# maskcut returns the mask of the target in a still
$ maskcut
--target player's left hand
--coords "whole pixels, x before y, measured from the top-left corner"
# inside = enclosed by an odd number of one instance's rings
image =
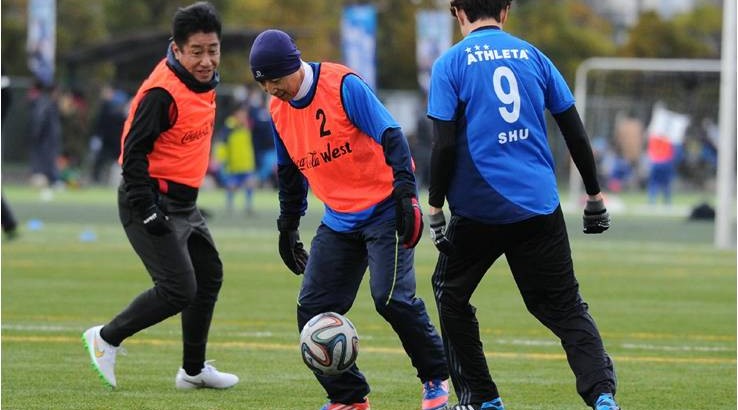
[[[444,255],[451,256],[455,253],[455,248],[452,242],[445,236],[446,222],[443,211],[432,214],[429,213],[428,217],[429,221],[431,239],[435,247]]]
[[[610,226],[610,217],[604,205],[602,198],[601,197],[594,200],[588,199],[584,210],[583,221],[583,232],[586,234],[598,234],[607,230]]]
[[[148,233],[155,236],[162,236],[172,232],[172,227],[169,221],[169,217],[165,214],[159,206],[155,204],[152,204],[140,212],[143,225]]]
[[[417,198],[415,186],[406,184],[397,186],[393,191],[393,196],[396,202],[396,207],[397,231],[400,237],[400,241],[404,248],[414,248],[421,238],[424,225],[422,217],[422,212]]]

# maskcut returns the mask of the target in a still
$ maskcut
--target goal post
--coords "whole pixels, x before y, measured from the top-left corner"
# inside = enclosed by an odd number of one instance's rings
[[[575,96],[578,109],[586,126],[589,91],[588,82],[590,74],[597,71],[608,72],[663,73],[667,74],[711,73],[716,76],[723,72],[725,62],[717,59],[673,59],[639,58],[595,57],[583,61],[577,70],[575,81]],[[729,236],[735,231],[730,227],[735,224],[733,209],[735,205],[734,189],[735,181],[735,164],[734,160],[736,133],[734,116],[732,129],[724,124],[732,116],[731,111],[735,115],[735,95],[733,91],[732,104],[725,87],[721,84],[719,113],[720,131],[717,187],[716,228],[715,245],[721,248],[729,247],[733,241]],[[583,193],[583,186],[581,178],[573,163],[570,160],[569,185],[569,207],[576,207]],[[735,50],[733,50],[733,78],[735,78]],[[725,79],[726,75],[722,74],[721,79]]]
[[[717,176],[718,184],[715,226],[715,245],[721,249],[727,249],[734,246],[735,234],[732,229],[735,225],[734,215],[736,194],[735,190],[736,182],[735,164],[736,152],[736,116],[737,112],[736,101],[736,79],[737,75],[736,54],[736,0],[724,0],[723,18],[721,68],[719,119],[720,141],[718,152],[718,165]]]

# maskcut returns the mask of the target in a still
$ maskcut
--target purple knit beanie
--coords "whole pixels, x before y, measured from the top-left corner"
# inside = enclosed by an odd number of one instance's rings
[[[279,78],[293,73],[298,70],[301,64],[300,53],[294,42],[289,35],[282,31],[274,29],[269,29],[259,34],[254,41],[250,53],[250,62],[251,70],[255,80],[262,81]]]

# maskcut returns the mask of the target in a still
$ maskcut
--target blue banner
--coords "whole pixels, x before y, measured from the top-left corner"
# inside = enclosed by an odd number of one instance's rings
[[[55,61],[56,33],[56,0],[29,0],[28,5],[27,59],[29,69],[39,81],[46,85],[50,85],[54,83]]]
[[[431,70],[433,62],[445,51],[452,45],[452,33],[454,20],[452,19],[447,10],[421,10],[416,13],[416,58],[418,69],[418,81],[421,89],[427,93],[428,91]]]
[[[376,86],[376,42],[377,20],[375,7],[371,5],[353,5],[344,7],[341,25],[341,38],[343,62],[363,78],[373,90]]]

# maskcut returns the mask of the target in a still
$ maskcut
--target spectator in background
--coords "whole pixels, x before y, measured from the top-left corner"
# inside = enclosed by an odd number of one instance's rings
[[[418,185],[426,187],[429,180],[429,168],[431,151],[432,121],[425,115],[425,111],[422,109],[417,118],[416,131],[412,138],[409,138],[410,147],[413,157],[415,165],[415,173],[418,180]],[[421,108],[427,106],[427,95],[425,94]]]
[[[5,235],[7,239],[14,239],[18,236],[17,225],[17,221],[12,210],[9,205],[8,201],[6,200],[4,195],[2,195],[0,221],[2,226],[2,230]]]
[[[79,186],[81,182],[81,171],[82,159],[86,157],[88,151],[89,121],[89,105],[86,97],[80,89],[73,89],[60,94],[59,103],[61,118],[63,141],[61,148],[61,154],[57,162],[61,180],[68,186]]]
[[[247,215],[253,214],[253,192],[256,181],[254,173],[256,166],[248,106],[240,105],[225,121],[225,125],[215,146],[215,158],[220,167],[220,180],[226,191],[226,209],[230,214],[234,208],[234,199],[237,192],[243,189],[245,194],[244,208]]]
[[[622,153],[622,149],[616,143],[612,143],[604,138],[598,138],[592,140],[592,147],[598,172],[598,180],[601,180],[610,192],[615,193],[619,193],[624,191],[628,188],[633,177],[633,169],[630,163]]]
[[[3,124],[9,112],[12,101],[12,92],[10,88],[10,78],[4,75],[3,74],[0,80],[1,92],[1,100],[0,102],[1,116]]]
[[[637,167],[643,154],[644,138],[645,137],[643,121],[636,117],[635,112],[619,112],[616,116],[614,134],[611,143],[611,160],[609,165],[607,187],[613,192],[619,192],[627,190],[637,184]]]
[[[59,106],[57,100],[58,94],[54,84],[37,80],[29,92],[29,126],[30,162],[32,177],[31,181],[33,185],[44,188],[50,186],[56,186],[59,182],[59,171],[57,165],[57,159],[60,153],[62,141],[62,127]]]
[[[647,131],[647,158],[650,164],[648,182],[647,187],[649,202],[655,204],[659,195],[661,195],[665,204],[671,204],[671,186],[676,173],[676,166],[680,160],[687,129],[691,120],[690,116],[669,110],[662,102],[657,102],[654,106],[650,122]]]
[[[701,147],[701,152],[700,157],[706,179],[709,178],[714,177],[717,171],[718,160],[719,128],[718,124],[711,118],[704,118],[702,122],[702,131],[700,135]]]
[[[632,177],[632,168],[629,162],[623,157],[619,153],[615,153],[613,160],[611,171],[607,184],[608,189],[612,192],[619,193],[623,191],[628,184],[628,182]]]
[[[660,194],[662,196],[664,204],[671,204],[671,185],[676,173],[676,168],[677,154],[679,147],[667,139],[650,137],[648,141],[647,151],[647,155],[650,166],[647,187],[648,197],[649,203],[655,204]]]
[[[125,92],[116,89],[106,84],[101,90],[101,101],[93,129],[93,134],[90,146],[93,153],[92,179],[94,183],[100,184],[112,179],[112,175],[106,176],[106,169],[111,169],[111,165],[117,167],[117,159],[120,154],[120,139],[127,113],[128,97]]]
[[[256,159],[258,182],[260,186],[276,186],[276,176],[277,156],[274,141],[271,118],[267,106],[267,97],[259,87],[254,87],[251,91],[248,101],[249,107],[249,114],[251,121],[253,143]]]
[[[1,200],[0,222],[2,226],[2,230],[8,239],[14,239],[17,235],[17,221],[3,193]],[[4,121],[9,111],[10,104],[12,103],[12,93],[10,89],[10,78],[3,75],[0,81],[2,87],[0,104],[1,108],[2,121],[4,126]]]

